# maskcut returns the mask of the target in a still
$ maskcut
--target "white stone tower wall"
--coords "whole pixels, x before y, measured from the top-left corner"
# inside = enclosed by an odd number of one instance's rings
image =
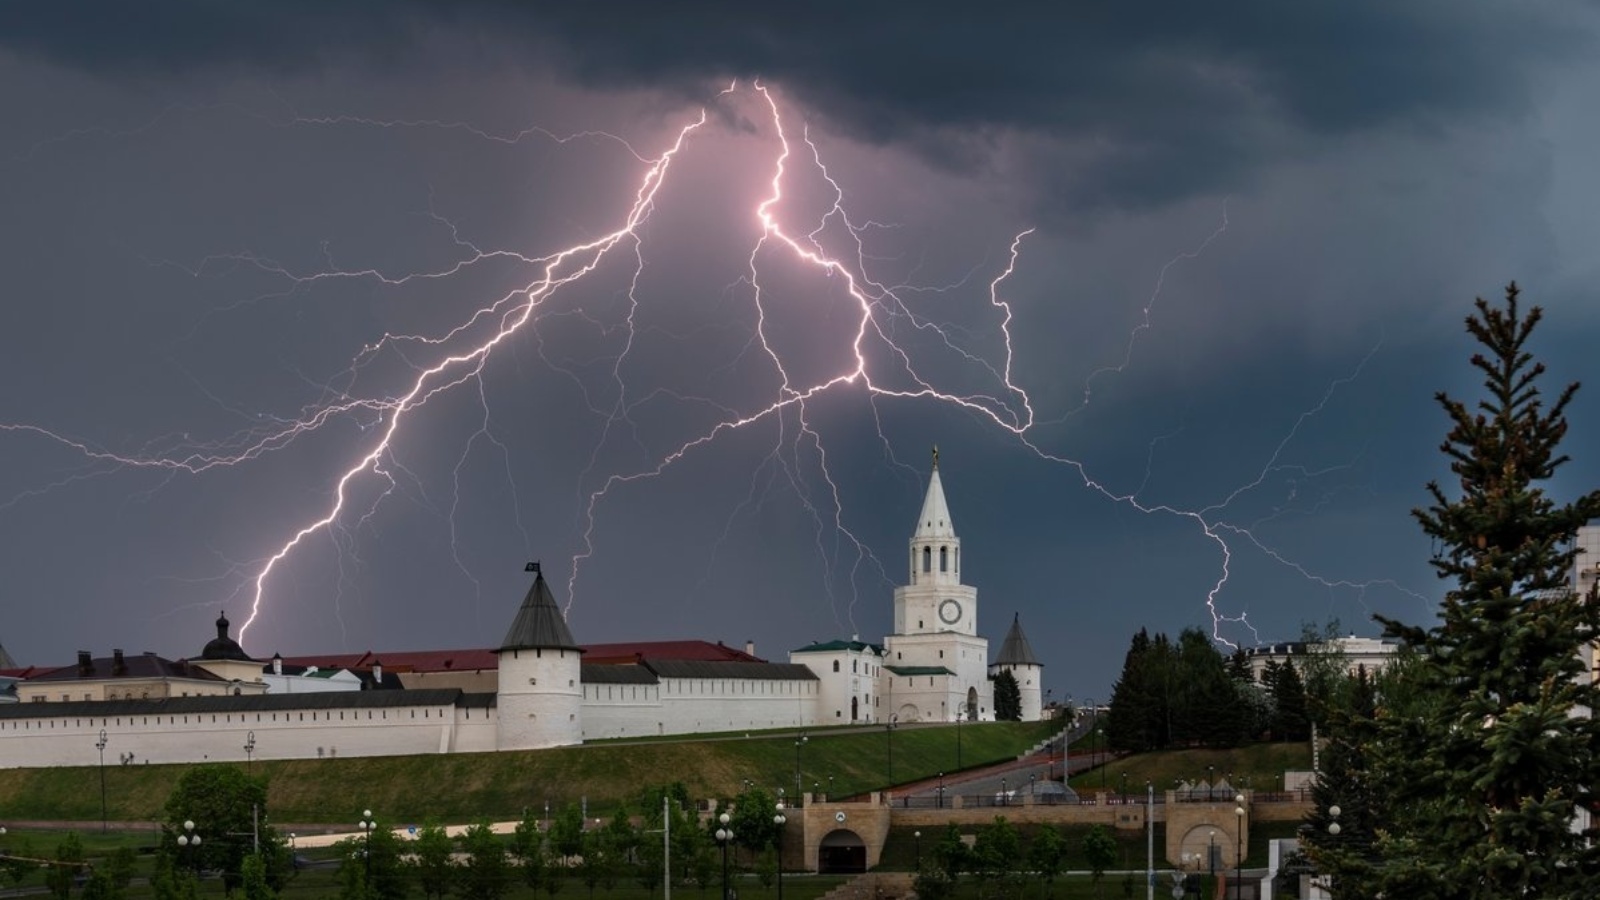
[[[580,682],[581,652],[574,648],[533,648],[502,651],[499,655],[497,708],[498,716],[497,750],[537,749],[578,744],[582,742],[582,686]]]
[[[1019,664],[1003,664],[998,669],[1010,671],[1017,681],[1020,695],[1020,713],[1022,721],[1039,721],[1042,717],[1042,666]]]

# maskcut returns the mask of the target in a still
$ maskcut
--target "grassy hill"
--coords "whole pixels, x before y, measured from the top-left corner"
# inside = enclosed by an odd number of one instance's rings
[[[1286,770],[1308,770],[1312,767],[1309,743],[1271,743],[1250,745],[1229,749],[1196,748],[1148,753],[1113,761],[1100,769],[1075,776],[1071,781],[1074,789],[1086,795],[1102,789],[1114,792],[1120,791],[1125,782],[1128,793],[1143,794],[1147,779],[1159,792],[1172,788],[1180,781],[1197,782],[1205,780],[1211,772],[1217,777],[1226,776],[1233,785],[1263,791],[1282,790],[1282,773]],[[1075,744],[1074,753],[1081,752]]]
[[[699,737],[691,741],[616,741],[538,751],[255,762],[250,771],[269,780],[269,805],[274,821],[301,823],[353,822],[363,809],[373,809],[391,821],[421,821],[432,817],[449,822],[520,817],[524,808],[557,807],[586,797],[591,810],[607,813],[645,787],[681,781],[696,798],[738,794],[746,779],[769,790],[794,789],[796,758],[794,733],[759,733]],[[890,733],[881,727],[812,730],[798,757],[804,791],[819,787],[840,797],[888,786],[891,756],[895,783],[1011,759],[1055,732],[1054,723],[974,723],[959,728],[961,766],[957,765],[958,728],[950,725],[903,726]],[[101,815],[100,770],[95,767],[0,770],[0,813],[8,820],[98,821]],[[154,821],[186,765],[135,765],[105,767],[107,814],[111,821]]]

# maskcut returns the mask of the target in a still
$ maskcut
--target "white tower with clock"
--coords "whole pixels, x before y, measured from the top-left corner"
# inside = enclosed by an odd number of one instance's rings
[[[935,449],[929,483],[922,510],[909,544],[909,582],[894,589],[894,633],[885,638],[883,694],[891,709],[880,717],[903,721],[950,721],[960,716],[970,720],[993,719],[992,689],[988,676],[988,641],[977,632],[977,588],[962,583],[961,541],[955,532],[944,493]]]

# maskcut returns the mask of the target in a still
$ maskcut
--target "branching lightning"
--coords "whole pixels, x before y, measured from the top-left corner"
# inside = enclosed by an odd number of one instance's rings
[[[461,497],[460,472],[475,447],[488,446],[504,460],[506,480],[515,485],[510,451],[495,435],[483,370],[498,350],[520,339],[539,346],[538,325],[552,299],[614,258],[631,270],[618,349],[608,362],[612,399],[584,398],[603,427],[582,474],[581,531],[569,571],[568,604],[577,602],[583,568],[594,557],[603,508],[630,485],[660,476],[697,450],[767,422],[776,435],[762,468],[752,474],[745,503],[752,506],[780,478],[793,492],[813,522],[817,553],[830,569],[846,545],[851,575],[864,565],[887,577],[883,566],[847,522],[845,495],[830,468],[828,446],[810,406],[834,391],[862,391],[877,414],[877,402],[921,401],[949,405],[1007,433],[1039,458],[1070,468],[1088,489],[1111,503],[1192,523],[1217,552],[1217,575],[1203,597],[1218,641],[1232,645],[1223,628],[1234,623],[1254,633],[1244,615],[1225,613],[1219,606],[1239,539],[1321,585],[1360,588],[1375,584],[1324,578],[1288,558],[1241,525],[1223,520],[1231,503],[1266,484],[1305,421],[1321,412],[1339,387],[1357,378],[1377,347],[1293,424],[1253,478],[1208,507],[1186,508],[1141,499],[1146,483],[1130,492],[1112,489],[1082,463],[1045,447],[1036,434],[1040,422],[1030,393],[1018,378],[1012,331],[1018,320],[1006,288],[1023,263],[1033,229],[1018,231],[985,292],[997,354],[977,349],[977,342],[919,312],[907,289],[875,277],[862,234],[878,223],[851,221],[845,189],[824,163],[824,153],[808,131],[793,128],[773,91],[760,83],[727,91],[762,108],[776,147],[764,195],[750,212],[754,230],[744,275],[729,291],[749,307],[753,322],[745,352],[774,379],[768,400],[746,409],[657,387],[640,393],[624,374],[637,336],[636,313],[649,301],[641,285],[650,264],[643,243],[660,192],[711,116],[704,110],[677,131],[663,151],[651,156],[605,131],[558,135],[538,127],[501,134],[461,122],[380,120],[355,116],[289,117],[295,127],[451,130],[507,145],[535,138],[564,143],[583,137],[618,142],[642,168],[629,203],[608,233],[543,255],[475,247],[440,215],[461,258],[430,271],[388,272],[366,268],[304,272],[248,251],[208,257],[187,270],[196,275],[218,266],[248,266],[287,282],[291,292],[323,281],[352,280],[388,286],[445,281],[492,260],[532,267],[537,275],[525,283],[469,309],[459,322],[434,334],[386,333],[359,350],[337,383],[321,385],[319,399],[290,417],[267,417],[238,432],[207,442],[174,441],[172,448],[120,454],[39,424],[0,422],[0,432],[54,442],[96,467],[10,497],[0,508],[78,480],[132,467],[191,477],[251,463],[337,423],[358,423],[363,447],[329,478],[328,501],[263,553],[247,580],[249,611],[241,635],[270,609],[274,577],[317,535],[341,544],[407,478],[396,449],[411,438],[416,412],[449,392],[476,391],[483,417],[460,451],[448,507],[452,561],[475,587],[479,583],[457,551],[455,521]],[[778,262],[823,273],[852,313],[840,339],[847,363],[821,376],[802,376],[775,331],[768,270]],[[600,473],[601,450],[616,434],[622,441],[636,429],[632,413],[660,393],[718,412],[714,423],[636,468]],[[1228,231],[1226,206],[1220,225],[1198,246],[1164,265],[1117,362],[1092,370],[1084,382],[1081,405],[1052,421],[1060,422],[1088,406],[1095,381],[1131,367],[1138,337],[1152,328],[1170,267],[1199,257]],[[922,359],[896,336],[902,327],[931,340],[972,372],[984,373],[988,387],[943,387],[936,363]],[[795,171],[802,169],[826,189],[825,209],[814,221],[799,223],[786,217]],[[357,388],[363,368],[386,356],[403,360],[414,372],[402,391],[368,394]],[[880,421],[874,423],[886,456],[894,458]],[[807,471],[821,478],[813,489]],[[843,615],[853,616],[854,596]]]

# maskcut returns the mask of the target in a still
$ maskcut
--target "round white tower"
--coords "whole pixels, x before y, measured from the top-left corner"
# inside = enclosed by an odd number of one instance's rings
[[[581,648],[577,646],[540,570],[539,562],[526,566],[536,577],[498,651],[497,750],[535,749],[581,743],[582,687],[580,677]]]
[[[1020,628],[1020,616],[1014,613],[1014,621],[1004,640],[1000,651],[992,665],[992,671],[996,676],[1002,671],[1010,672],[1017,682],[1020,696],[1020,720],[1025,721],[1038,721],[1042,716],[1041,684],[1043,667],[1036,658],[1027,639]]]

